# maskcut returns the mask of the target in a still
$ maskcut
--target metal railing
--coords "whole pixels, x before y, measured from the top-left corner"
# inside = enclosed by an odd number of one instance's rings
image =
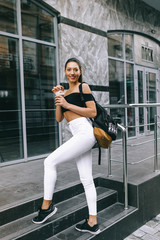
[[[123,180],[125,197],[125,201],[124,203],[125,209],[128,209],[128,172],[127,167],[128,163],[127,158],[127,127],[121,126],[123,125],[118,124],[118,128],[122,133],[122,143],[123,161]],[[158,140],[157,127],[158,123],[157,120],[157,115],[155,115],[154,118],[154,159],[154,172],[158,171]],[[160,103],[157,103],[153,104],[141,104],[115,105],[108,105],[104,107],[106,108],[123,108],[148,107],[160,107]],[[111,150],[109,147],[108,154],[108,175],[110,178],[111,174]],[[131,127],[140,127],[138,126],[128,126]],[[146,158],[145,160],[147,160]]]
[[[122,125],[118,124],[118,130],[119,128],[122,132],[122,141],[123,157],[123,181],[124,185],[125,197],[125,209],[128,209],[128,178],[127,163],[127,139],[126,130]]]

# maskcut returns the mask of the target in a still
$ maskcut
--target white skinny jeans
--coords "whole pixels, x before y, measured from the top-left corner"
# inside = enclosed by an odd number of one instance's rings
[[[63,144],[53,152],[45,159],[44,164],[44,200],[52,200],[54,190],[57,176],[56,166],[60,163],[75,159],[76,157],[76,162],[80,178],[84,188],[89,211],[89,215],[97,215],[97,196],[95,187],[92,174],[92,155],[91,150],[94,145],[96,141],[93,131],[93,127],[86,117],[80,117],[68,123],[71,132],[73,137]]]

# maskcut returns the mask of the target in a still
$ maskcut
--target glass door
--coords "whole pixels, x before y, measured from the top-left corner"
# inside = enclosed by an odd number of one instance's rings
[[[157,91],[156,80],[158,75],[158,71],[157,70],[136,66],[136,101],[138,104],[149,103],[156,103],[157,101],[156,93]],[[156,113],[156,108],[154,107],[141,107],[136,110],[136,125],[140,127],[137,127],[137,135],[141,135],[148,134],[155,129],[153,124],[154,122],[154,117]]]
[[[149,103],[156,103],[156,73],[154,72],[146,71],[146,102]],[[156,114],[156,108],[154,107],[150,108],[147,108],[147,124],[150,124],[146,126],[148,131],[153,131],[154,129],[154,124],[153,126],[154,121],[154,117]]]

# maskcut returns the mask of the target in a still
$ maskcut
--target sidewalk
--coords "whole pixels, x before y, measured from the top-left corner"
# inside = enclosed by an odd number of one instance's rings
[[[22,202],[37,198],[43,196],[43,164],[44,158],[39,160],[31,161],[3,167],[0,168],[0,190],[1,194],[0,199],[0,211],[8,208]],[[128,162],[131,164],[128,164],[128,182],[134,184],[142,182],[149,176],[155,176],[159,174],[159,172],[153,172],[154,167],[153,158],[147,160],[147,161],[136,164],[135,163],[140,160],[147,157],[153,155],[153,142],[148,142],[146,145],[132,146],[133,144],[137,143],[137,139],[129,140],[128,149]],[[71,162],[64,163],[58,166],[57,170],[58,174],[57,182],[55,190],[59,190],[70,186],[79,182],[79,177],[75,162],[71,160]],[[156,240],[160,239],[160,215],[159,215],[138,230],[126,238],[125,240],[136,240],[140,239],[147,240]],[[113,142],[111,151],[112,159],[117,160],[112,162],[112,174],[111,178],[115,180],[122,181],[123,177],[122,150],[121,142],[117,142],[115,145]],[[108,171],[108,164],[107,160],[108,156],[108,150],[102,150],[102,163],[99,167],[98,162],[98,150],[93,148],[93,177],[101,176],[107,179]],[[148,136],[147,139],[145,138],[138,139],[139,143],[153,138],[153,136]],[[159,158],[160,161],[160,155]]]
[[[154,218],[148,222],[140,228],[123,240],[159,240],[160,238],[160,214],[158,215]]]

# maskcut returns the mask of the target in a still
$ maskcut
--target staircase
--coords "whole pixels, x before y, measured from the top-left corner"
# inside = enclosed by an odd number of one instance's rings
[[[136,207],[129,206],[128,210],[124,210],[124,206],[119,200],[118,191],[106,187],[105,180],[101,181],[101,178],[95,178],[95,183],[97,191],[98,222],[101,230],[101,234],[95,235],[79,232],[75,228],[76,224],[83,221],[87,216],[88,211],[84,191],[81,184],[77,184],[65,189],[58,191],[54,194],[54,202],[58,210],[56,214],[45,223],[41,225],[32,224],[32,218],[37,215],[36,210],[40,204],[41,206],[42,198],[32,200],[5,210],[0,213],[0,240],[12,240],[16,239],[27,240],[84,240],[92,239],[109,240],[122,240],[134,230],[134,225],[132,220],[137,211]]]

